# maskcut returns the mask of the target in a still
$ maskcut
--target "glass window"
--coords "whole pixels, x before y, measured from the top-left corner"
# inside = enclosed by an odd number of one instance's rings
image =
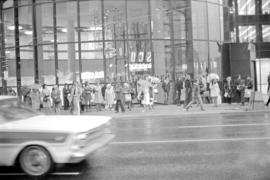
[[[255,0],[238,0],[238,11],[239,15],[255,15]]]
[[[129,38],[132,39],[132,38],[137,39],[143,39],[148,38],[149,40],[149,28],[148,7],[148,1],[144,0],[139,3],[138,2],[137,0],[128,0],[127,3],[127,9],[128,27],[129,29],[128,30]]]
[[[81,46],[82,46],[81,50],[82,60],[82,77],[83,81],[88,81],[93,82],[95,77],[98,78],[104,78],[103,61],[103,48],[102,43],[82,43]],[[108,58],[107,61],[109,61]]]
[[[262,28],[263,42],[270,42],[270,25],[263,25]]]
[[[193,63],[194,69],[194,77],[195,77],[202,74],[206,72],[206,70],[210,64],[208,58],[208,50],[209,52],[208,46],[208,42],[198,41],[193,41],[193,53],[194,65]]]
[[[3,11],[4,20],[5,24],[4,22],[5,38],[5,45],[6,47],[10,47],[15,46],[15,35],[14,28],[15,30],[14,21],[14,9],[8,9]]]
[[[106,40],[117,39],[122,39],[125,28],[126,17],[125,16],[125,0],[117,0],[113,1],[109,0],[105,0],[104,3],[104,8],[105,28],[105,38]],[[131,21],[132,18],[133,17],[129,17]],[[138,4],[142,3],[140,2],[141,3],[136,3]]]
[[[270,0],[262,0],[262,13],[265,14],[270,14]]]
[[[78,34],[76,29],[77,25],[77,2],[73,0],[71,1],[60,3],[56,3],[56,8],[57,28],[57,41],[60,42],[73,42],[77,41]]]
[[[221,30],[220,19],[221,15],[220,12],[220,8],[219,6],[214,4],[208,3],[208,23],[209,29],[209,40],[221,40]],[[214,27],[216,28],[213,28]]]
[[[93,1],[81,1],[80,4],[80,23],[81,41],[85,41],[102,40],[102,31],[101,12],[101,1],[99,0],[95,0]]]
[[[37,5],[36,8],[36,22],[37,36],[38,44],[49,43],[53,43],[54,41],[53,32],[53,4],[51,3],[49,4],[45,4]]]
[[[8,0],[4,2],[3,6],[4,10],[6,8],[13,7],[13,0]]]
[[[33,47],[31,46],[27,46],[29,47],[21,47],[20,49],[21,67],[21,81],[23,86],[25,85],[29,85],[34,84],[34,68],[33,51]]]
[[[249,42],[253,40],[255,43],[256,39],[256,30],[255,26],[239,26],[239,38],[240,42]]]
[[[76,43],[70,43],[68,44],[59,44],[58,47],[58,59],[59,69],[58,73],[59,81],[60,84],[65,84],[63,83],[70,82],[70,84],[73,80],[73,77],[75,77],[75,73],[77,78],[78,78],[79,72],[78,53],[78,44]]]
[[[15,53],[15,49],[13,48],[6,48],[5,51],[6,59],[8,63],[8,76],[7,85],[10,86],[16,86],[16,68]]]
[[[54,48],[53,43],[52,45],[48,45],[40,46],[38,47],[42,48],[43,54],[43,60],[39,62],[42,64],[38,66],[42,68],[42,69],[39,70],[43,73],[40,74],[43,74],[43,78],[45,83],[51,85],[55,84],[55,63],[54,52]]]
[[[20,41],[20,45],[32,45],[33,43],[33,36],[32,19],[32,6],[21,6],[23,7],[19,7],[19,23]]]
[[[207,24],[207,4],[204,2],[202,2],[192,1],[192,21],[193,39],[208,39]]]

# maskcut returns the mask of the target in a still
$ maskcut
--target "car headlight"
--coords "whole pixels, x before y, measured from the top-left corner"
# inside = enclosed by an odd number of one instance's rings
[[[74,136],[74,138],[73,143],[71,148],[73,151],[77,151],[85,147],[87,139],[87,134],[85,133],[81,133]]]

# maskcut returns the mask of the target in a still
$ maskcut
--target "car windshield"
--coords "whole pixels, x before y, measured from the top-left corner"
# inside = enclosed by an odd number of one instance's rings
[[[0,100],[0,124],[2,123],[14,121],[29,118],[35,116],[40,115],[40,114],[36,112],[29,107],[25,105],[20,102],[15,98],[13,99]]]

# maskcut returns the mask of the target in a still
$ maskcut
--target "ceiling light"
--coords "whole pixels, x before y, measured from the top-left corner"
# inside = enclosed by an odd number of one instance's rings
[[[13,25],[6,27],[10,30],[15,30],[15,26]],[[20,30],[23,29],[22,26],[18,26],[19,31]]]
[[[33,31],[26,30],[24,33],[27,35],[32,35],[33,33]]]

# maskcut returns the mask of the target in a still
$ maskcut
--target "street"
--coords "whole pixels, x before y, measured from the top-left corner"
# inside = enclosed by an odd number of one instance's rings
[[[114,118],[112,125],[112,129],[116,136],[113,142],[108,146],[99,150],[85,161],[80,164],[57,166],[54,172],[44,179],[53,180],[83,179],[92,180],[105,180],[154,179],[152,180],[160,179],[165,180],[177,179],[192,180],[196,179],[209,180],[265,180],[270,179],[270,113],[262,112],[240,112],[242,113],[191,114],[179,116],[175,115],[167,116],[146,116],[120,117]],[[0,167],[0,179],[28,179],[30,178],[13,168],[4,168]]]

